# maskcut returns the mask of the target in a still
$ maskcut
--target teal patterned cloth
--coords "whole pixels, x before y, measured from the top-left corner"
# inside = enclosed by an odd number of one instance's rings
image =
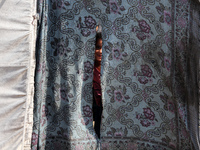
[[[200,4],[189,0],[72,0],[38,0],[38,11],[40,18],[38,27],[37,52],[37,62],[35,82],[34,121],[32,141],[32,149],[63,150],[91,150],[95,149],[110,150],[173,150],[177,149],[184,150],[192,150],[198,148],[199,140],[198,128],[199,74],[199,37],[198,19],[194,21],[199,15]],[[93,99],[92,90],[95,44],[96,26],[101,24],[103,39],[103,48],[101,78],[103,109],[101,129],[101,137],[99,140],[93,128],[93,120],[92,105]]]

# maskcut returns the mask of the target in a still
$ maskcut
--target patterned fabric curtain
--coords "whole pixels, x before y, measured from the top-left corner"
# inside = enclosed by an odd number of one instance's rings
[[[186,150],[199,149],[198,119],[199,89],[199,26],[199,11],[200,7],[199,3],[189,0],[75,0],[38,0],[38,12],[40,16],[38,29],[37,50],[36,54],[37,58],[35,84],[34,117],[34,121],[32,141],[32,149],[62,150],[67,149],[77,150],[90,149],[96,149],[115,150],[119,149],[128,150],[141,150],[145,149],[166,150],[172,150],[179,149]],[[93,128],[93,121],[92,104],[93,100],[92,87],[95,45],[96,25],[102,25],[103,45],[103,51],[101,71],[101,78],[103,110],[101,128],[101,136],[100,141],[97,137]]]

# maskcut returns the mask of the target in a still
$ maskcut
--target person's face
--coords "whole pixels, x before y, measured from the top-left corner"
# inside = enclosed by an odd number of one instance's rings
[[[96,44],[95,57],[95,61],[99,61],[100,62],[101,61],[102,53],[102,39],[97,39]]]

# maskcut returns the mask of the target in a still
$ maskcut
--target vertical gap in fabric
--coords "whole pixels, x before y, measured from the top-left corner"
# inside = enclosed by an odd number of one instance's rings
[[[101,110],[100,125],[100,141],[101,139],[101,133],[102,121],[102,117],[104,116],[102,116],[104,109],[104,107],[102,106],[104,106],[102,97],[103,95],[102,86],[102,82],[103,84],[102,79],[103,69],[102,64],[104,64],[104,55],[105,57],[104,52],[105,54],[104,47],[104,42],[105,38],[104,40],[103,35],[102,25],[101,24],[103,23],[99,23],[99,32],[101,33],[102,43],[102,47],[101,62],[101,67],[100,78],[101,92]]]
[[[102,98],[101,81],[101,70],[102,52],[102,38],[101,27],[99,24],[96,28],[96,32],[95,49],[95,57],[94,61],[93,78],[93,118],[95,123],[94,124],[94,129],[99,139],[100,137],[101,120],[102,114]]]
[[[103,26],[99,25],[99,29],[101,33],[102,43],[102,47],[101,61],[101,67],[100,78],[101,92],[101,110],[100,125],[100,141],[101,139],[101,133],[102,119],[103,110],[104,110],[103,103],[102,94],[103,96],[102,85],[102,76],[103,70],[102,65],[104,62],[103,63],[104,58],[103,60],[102,58],[104,55],[104,50],[103,46],[104,44],[104,40],[102,34],[102,27]]]

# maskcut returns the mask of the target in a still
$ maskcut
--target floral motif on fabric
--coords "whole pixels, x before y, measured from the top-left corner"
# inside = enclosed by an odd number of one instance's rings
[[[123,43],[119,44],[121,43],[112,43],[108,42],[108,43],[109,44],[104,47],[106,52],[109,53],[108,60],[124,60],[124,57],[125,59],[128,55],[125,51],[125,47]]]
[[[137,113],[136,117],[139,121],[140,120],[141,125],[144,127],[149,127],[151,124],[151,126],[155,126],[155,121],[158,122],[158,121],[155,117],[155,115],[153,111],[149,108],[147,107],[148,108],[143,108],[143,114]]]
[[[136,33],[136,37],[140,40],[142,41],[148,38],[151,38],[151,33],[152,35],[151,28],[148,23],[144,20],[138,20],[139,29],[138,26],[132,26],[132,32]]]
[[[109,14],[113,13],[116,14],[121,14],[121,12],[126,10],[126,9],[122,4],[122,0],[101,0],[102,3],[105,7],[106,5],[106,13]]]
[[[51,42],[51,46],[54,50],[54,54],[53,52],[54,56],[60,55],[58,56],[61,56],[65,57],[69,54],[68,53],[72,51],[69,47],[68,49],[69,42],[67,38],[65,40],[62,36],[62,38],[54,38],[54,41]]]
[[[154,78],[156,78],[152,75],[153,73],[153,72],[151,68],[147,65],[145,64],[146,65],[141,65],[141,72],[137,71],[134,72],[134,77],[135,75],[138,79],[139,83],[143,84],[152,83],[153,79]]]
[[[115,102],[124,102],[129,99],[131,98],[127,95],[126,94],[126,88],[124,85],[123,89],[121,86],[116,88],[112,86],[111,85],[110,90],[107,90],[108,95],[111,97],[110,102],[114,103]]]
[[[77,22],[77,28],[81,29],[81,34],[85,37],[87,37],[92,33],[90,32],[94,32],[97,24],[95,19],[91,16],[85,16],[84,19],[84,24],[82,21],[82,17],[79,17],[79,20]]]
[[[84,62],[84,69],[82,70],[80,70],[77,72],[83,76],[81,77],[83,81],[85,81],[89,79],[90,78],[92,78],[93,68],[93,64],[92,66],[91,62],[87,61],[88,62]]]
[[[54,10],[59,9],[66,9],[64,10],[68,9],[65,7],[70,5],[70,2],[69,1],[61,0],[51,0],[52,4],[52,7]]]

